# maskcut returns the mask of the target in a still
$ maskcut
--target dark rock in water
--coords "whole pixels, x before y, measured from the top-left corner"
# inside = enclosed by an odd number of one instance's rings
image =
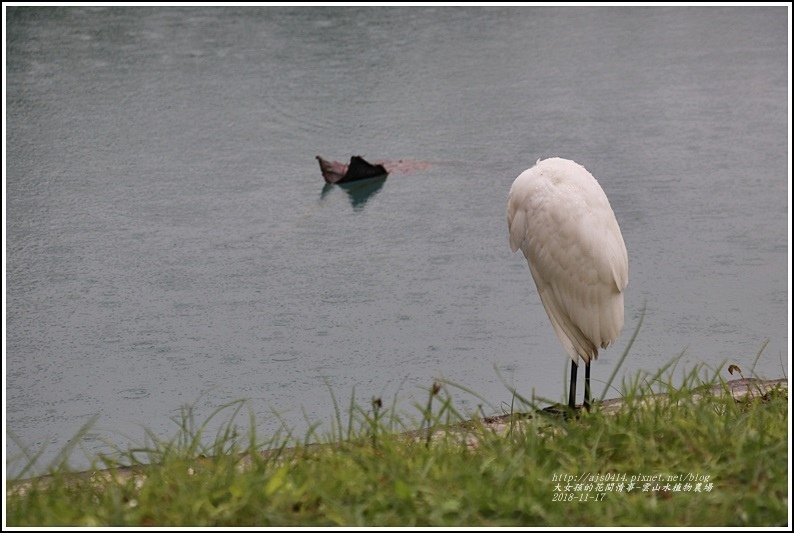
[[[388,171],[380,164],[373,165],[362,158],[358,156],[352,156],[349,165],[335,161],[329,161],[325,160],[319,156],[315,156],[320,165],[322,174],[326,182],[331,184],[342,183],[377,177],[383,177],[388,175]]]
[[[345,182],[377,177],[388,175],[388,172],[383,165],[377,164],[373,165],[358,156],[352,156],[347,171],[341,182]]]

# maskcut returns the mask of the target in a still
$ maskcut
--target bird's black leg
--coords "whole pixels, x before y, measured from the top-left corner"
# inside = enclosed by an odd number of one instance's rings
[[[571,370],[570,375],[569,400],[568,404],[570,409],[574,411],[575,407],[576,387],[578,366],[576,362],[572,362]]]
[[[587,360],[585,367],[585,394],[584,405],[585,409],[590,410],[591,401],[590,380],[590,370],[591,360]]]

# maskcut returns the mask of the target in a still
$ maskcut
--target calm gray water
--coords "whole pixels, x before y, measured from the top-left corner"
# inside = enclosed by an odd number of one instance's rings
[[[599,180],[610,198],[630,254],[625,333],[592,367],[599,394],[647,304],[645,320],[624,371],[655,370],[685,350],[680,366],[739,364],[747,373],[758,350],[769,341],[755,371],[775,378],[788,373],[787,226],[787,8],[7,8],[7,207],[6,428],[33,451],[47,447],[39,463],[44,467],[88,419],[99,415],[85,449],[143,441],[144,427],[165,438],[177,430],[172,419],[182,405],[194,403],[199,420],[227,401],[249,398],[263,436],[280,426],[275,411],[300,435],[310,422],[331,420],[330,388],[340,401],[397,396],[407,413],[435,379],[445,378],[475,390],[496,407],[511,400],[505,381],[526,394],[561,399],[565,357],[541,306],[523,256],[510,253],[504,212],[512,179],[538,159],[556,155],[582,162]],[[317,156],[346,161],[352,155],[415,162],[417,170],[393,173],[375,192],[323,187]],[[460,393],[459,407],[472,412],[480,401]],[[18,444],[8,440],[9,459],[19,456]]]

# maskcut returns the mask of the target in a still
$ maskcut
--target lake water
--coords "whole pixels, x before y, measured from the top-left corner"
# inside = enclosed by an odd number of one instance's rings
[[[644,323],[622,373],[656,370],[684,350],[679,366],[738,364],[747,374],[761,345],[769,341],[755,371],[766,378],[788,375],[788,32],[786,7],[734,8],[199,8],[7,7],[6,342],[6,427],[18,440],[8,442],[8,458],[19,457],[19,443],[40,451],[43,468],[90,417],[99,416],[84,446],[90,452],[143,439],[144,427],[165,438],[177,430],[172,420],[181,405],[194,404],[199,421],[225,402],[248,397],[263,436],[286,423],[300,436],[310,422],[331,420],[331,394],[346,404],[353,390],[364,407],[372,397],[393,398],[409,413],[435,379],[445,378],[480,393],[495,409],[511,400],[506,382],[525,394],[561,400],[565,358],[541,305],[522,254],[509,251],[505,214],[507,192],[514,178],[541,157],[560,156],[581,162],[599,179],[613,206],[628,248],[630,268],[624,333],[593,365],[594,391],[599,394],[647,304]],[[353,155],[402,161],[408,166],[369,191],[324,186],[315,155],[346,161]],[[459,408],[472,412],[481,401],[456,391]],[[88,464],[78,451],[75,465]]]

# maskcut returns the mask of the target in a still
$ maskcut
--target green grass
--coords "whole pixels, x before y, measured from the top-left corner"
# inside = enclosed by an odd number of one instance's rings
[[[692,371],[677,390],[657,376],[640,376],[624,386],[625,405],[614,415],[596,409],[569,418],[540,416],[511,423],[508,431],[497,434],[476,420],[430,440],[417,431],[410,437],[396,433],[405,426],[393,407],[385,409],[379,400],[361,408],[353,398],[343,410],[332,396],[337,413],[323,445],[297,445],[286,431],[263,443],[253,433],[239,433],[234,422],[245,402],[236,402],[212,414],[229,418],[209,445],[202,444],[209,420],[196,425],[190,409],[183,410],[177,436],[165,442],[150,434],[146,448],[126,450],[113,459],[103,458],[99,466],[133,464],[137,473],[115,478],[71,474],[61,465],[49,477],[11,485],[7,495],[7,526],[687,526],[782,526],[787,524],[788,496],[787,391],[782,390],[759,399],[738,402],[727,396],[706,396],[695,402],[692,392],[705,382],[715,384],[716,378],[705,380]],[[448,387],[434,385],[419,412],[422,426],[461,422]],[[623,493],[591,482],[586,477],[598,474],[626,475]],[[633,476],[661,476],[658,490],[643,491],[641,480],[630,493],[624,489]],[[660,387],[670,395],[660,401],[643,405],[639,397]],[[664,490],[667,476],[698,477],[676,492],[674,481]],[[577,479],[566,492],[562,475]],[[461,434],[478,443],[476,447],[465,446]],[[313,429],[305,439],[318,439]],[[266,454],[256,452],[264,447],[273,450]]]

